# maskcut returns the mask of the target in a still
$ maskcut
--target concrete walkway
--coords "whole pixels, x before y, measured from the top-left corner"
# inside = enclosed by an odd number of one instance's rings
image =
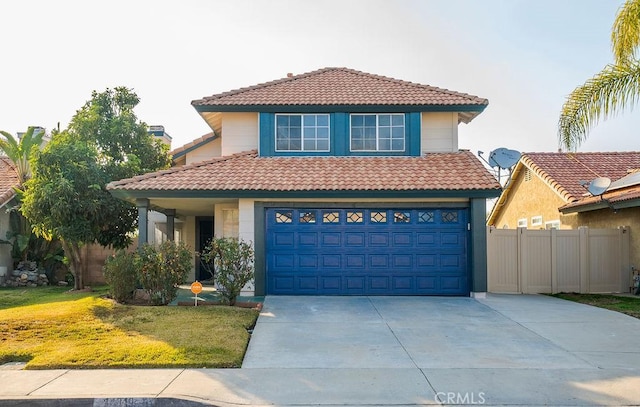
[[[85,370],[28,371],[0,369],[0,405],[25,405],[20,403],[51,405],[123,405],[278,405],[282,406],[323,405],[418,405],[441,404],[492,405],[640,405],[640,321],[617,313],[544,296],[490,295],[485,299],[426,297],[267,297],[241,369]]]

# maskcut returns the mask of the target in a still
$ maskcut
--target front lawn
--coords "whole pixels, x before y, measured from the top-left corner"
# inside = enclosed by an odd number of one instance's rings
[[[552,295],[559,298],[560,298],[607,309],[620,312],[640,319],[640,297],[619,296],[607,294],[587,294],[565,293]]]
[[[26,369],[87,368],[171,368],[194,367],[240,367],[249,339],[247,329],[254,324],[258,314],[256,310],[222,306],[192,307],[165,306],[161,307],[120,305],[104,297],[105,289],[87,293],[67,293],[67,287],[44,287],[24,289],[0,289],[0,364],[13,361],[26,361]]]

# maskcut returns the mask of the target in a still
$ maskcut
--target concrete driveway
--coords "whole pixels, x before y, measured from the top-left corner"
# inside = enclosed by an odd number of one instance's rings
[[[275,386],[276,391],[267,397],[273,404],[308,404],[311,400],[321,404],[445,404],[596,405],[638,405],[640,401],[640,321],[618,313],[544,296],[512,295],[489,295],[486,299],[427,297],[267,297],[241,370],[249,375],[261,372],[260,380],[263,387]]]

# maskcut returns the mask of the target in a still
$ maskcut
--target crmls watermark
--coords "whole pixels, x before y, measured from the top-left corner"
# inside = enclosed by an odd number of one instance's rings
[[[474,393],[476,392],[468,392],[464,393],[456,392],[437,392],[435,396],[435,400],[441,404],[458,405],[483,405],[486,401],[484,392]]]

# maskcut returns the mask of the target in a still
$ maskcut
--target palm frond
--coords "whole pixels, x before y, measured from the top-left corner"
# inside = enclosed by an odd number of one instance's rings
[[[611,35],[612,49],[615,59],[616,64],[621,65],[627,64],[631,61],[637,60],[637,51],[640,44],[640,0],[627,0],[624,5],[620,7],[613,25]]]
[[[558,134],[560,146],[573,151],[585,140],[589,131],[598,121],[606,119],[626,108],[632,109],[640,96],[640,61],[628,61],[625,65],[608,65],[599,73],[571,93],[563,105],[558,127]]]

